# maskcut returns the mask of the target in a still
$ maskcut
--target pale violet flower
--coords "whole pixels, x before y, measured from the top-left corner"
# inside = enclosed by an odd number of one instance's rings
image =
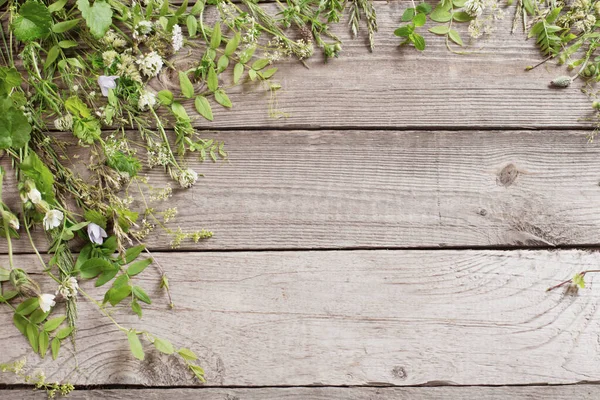
[[[39,296],[39,306],[41,310],[45,313],[50,311],[52,307],[56,305],[55,298],[55,296],[51,294],[43,294]]]
[[[34,204],[37,204],[41,202],[42,201],[42,197],[40,191],[35,188],[31,188],[27,194],[28,199]]]
[[[46,230],[50,230],[55,228],[59,226],[62,222],[64,216],[62,212],[58,210],[49,210],[44,217],[43,220],[44,229]]]
[[[76,278],[72,277],[70,277],[61,284],[58,289],[56,293],[56,295],[60,294],[61,295],[65,298],[69,298],[77,296],[78,289],[79,287]]]
[[[88,236],[89,236],[91,242],[101,245],[103,244],[103,240],[107,237],[107,233],[106,232],[103,228],[96,224],[92,222],[90,222],[87,227]]]
[[[155,51],[153,51],[135,61],[139,67],[140,72],[149,78],[156,77],[162,68],[163,66],[163,60],[159,54]]]
[[[116,79],[120,78],[117,76],[107,76],[101,75],[103,76],[99,76],[97,81],[100,88],[103,96],[108,97],[109,89],[115,89],[116,87]]]
[[[177,24],[176,23],[173,27],[172,33],[172,37],[171,44],[172,42],[173,51],[176,52],[180,50],[183,46],[183,38],[182,31],[181,27]]]
[[[156,103],[156,96],[151,92],[144,90],[141,94],[138,101],[138,108],[141,112],[146,110],[154,107]]]

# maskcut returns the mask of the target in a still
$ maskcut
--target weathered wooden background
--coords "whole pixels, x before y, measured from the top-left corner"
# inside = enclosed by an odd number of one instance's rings
[[[64,351],[58,363],[38,359],[10,322],[12,314],[0,308],[1,363],[27,356],[30,364],[44,369],[51,380],[67,379],[79,387],[73,399],[466,399],[600,399],[600,334],[600,281],[590,275],[588,287],[575,295],[544,290],[578,271],[600,265],[600,255],[591,250],[600,244],[600,145],[588,142],[592,115],[589,99],[575,88],[554,91],[546,86],[560,71],[550,65],[526,73],[523,68],[541,60],[537,49],[521,33],[510,35],[511,18],[501,21],[494,36],[471,47],[471,54],[449,54],[442,39],[429,37],[425,53],[400,47],[393,33],[408,2],[377,2],[380,31],[375,52],[369,54],[364,38],[351,39],[344,23],[335,29],[344,42],[343,56],[324,65],[318,57],[308,62],[309,69],[297,63],[281,64],[278,106],[289,118],[268,118],[268,93],[248,85],[232,91],[233,110],[215,109],[215,122],[198,121],[199,128],[225,142],[230,153],[229,163],[190,164],[207,175],[194,189],[176,194],[172,203],[180,209],[178,223],[187,229],[203,227],[215,230],[215,238],[195,245],[186,243],[178,252],[169,249],[167,236],[154,237],[148,242],[169,275],[176,308],[170,311],[162,301],[149,306],[142,321],[124,311],[116,316],[123,323],[150,330],[200,354],[209,382],[201,388],[176,359],[149,352],[143,363],[130,356],[126,338],[88,303],[81,300],[77,356]],[[0,376],[0,398],[42,399],[6,374]],[[164,296],[158,288],[158,276],[147,275],[142,283],[157,298]],[[35,265],[34,255],[20,254],[17,260],[26,267]],[[161,171],[150,171],[151,182],[165,182]],[[88,291],[101,295],[86,283]]]

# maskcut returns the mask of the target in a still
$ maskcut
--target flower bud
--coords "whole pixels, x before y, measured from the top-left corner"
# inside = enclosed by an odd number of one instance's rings
[[[550,85],[554,87],[561,88],[567,88],[572,82],[572,78],[569,76],[560,76],[551,81]]]
[[[11,212],[6,210],[2,210],[2,217],[5,222],[12,228],[15,230],[19,230],[20,226],[20,224],[18,218]]]

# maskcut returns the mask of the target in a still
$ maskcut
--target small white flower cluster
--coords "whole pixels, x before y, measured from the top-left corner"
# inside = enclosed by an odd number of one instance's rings
[[[494,31],[495,27],[494,22],[504,18],[504,11],[501,7],[498,0],[467,0],[464,7],[465,11],[474,18],[469,25],[468,30],[470,37],[477,39],[485,34],[488,35]]]
[[[78,287],[79,289],[78,283],[75,277],[70,277],[61,283],[56,292],[56,295],[60,295],[65,298],[69,298],[76,297],[78,292]]]
[[[296,46],[294,52],[294,53],[300,60],[309,58],[313,55],[314,51],[314,46],[312,41],[306,41],[303,39],[301,39],[296,42]]]
[[[168,149],[163,144],[154,143],[154,145],[150,146],[148,150],[148,164],[150,168],[157,166],[167,166],[171,161],[170,155]]]
[[[139,67],[140,72],[149,78],[156,77],[162,68],[163,66],[163,60],[159,54],[155,51],[153,51],[143,56],[136,61]]]
[[[589,31],[595,26],[596,22],[596,17],[591,14],[584,15],[582,11],[581,13],[573,17],[578,18],[573,25],[573,29],[580,33]]]
[[[67,113],[65,115],[54,120],[54,125],[57,130],[64,131],[71,131],[71,130],[73,126],[73,118],[71,114]]]
[[[483,13],[484,9],[483,1],[481,0],[467,0],[464,5],[464,9],[466,13],[473,17],[478,17]]]
[[[198,174],[195,171],[191,169],[186,169],[188,170],[181,171],[181,172],[178,177],[178,181],[179,183],[182,188],[189,188],[193,186],[196,182],[198,178]]]
[[[138,109],[141,111],[145,111],[149,109],[154,107],[156,104],[156,98],[155,94],[149,91],[145,90],[143,90],[140,95],[139,99],[138,100]]]
[[[103,62],[105,67],[110,68],[117,60],[118,62],[119,55],[116,51],[112,50],[108,50],[102,53]]]
[[[127,41],[121,37],[117,34],[111,29],[111,30],[107,31],[103,38],[102,37],[101,42],[110,47],[117,48],[115,49],[123,48],[127,45]]]
[[[152,23],[148,21],[143,20],[138,22],[135,26],[133,30],[133,38],[142,41],[146,39],[148,34],[152,33],[153,27]]]
[[[171,41],[173,49],[173,52],[176,52],[180,50],[183,46],[183,38],[182,31],[181,27],[177,24],[176,23],[173,27]]]

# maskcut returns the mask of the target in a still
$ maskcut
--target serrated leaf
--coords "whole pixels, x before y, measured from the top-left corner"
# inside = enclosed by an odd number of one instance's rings
[[[449,38],[454,42],[459,45],[462,46],[464,45],[459,33],[456,30],[452,29],[448,32],[448,34]]]
[[[232,107],[232,104],[230,100],[226,94],[223,90],[219,89],[220,90],[215,91],[214,96],[215,94],[215,100],[220,104],[225,107],[230,108]]]
[[[196,97],[195,102],[195,106],[198,113],[205,118],[210,121],[213,121],[213,115],[211,107],[209,101],[203,96],[200,95]]]
[[[244,65],[241,63],[237,63],[234,68],[234,75],[233,80],[235,84],[237,84],[243,74],[244,70]]]
[[[185,98],[192,98],[194,95],[194,88],[190,80],[185,72],[180,71],[179,74],[179,79],[181,91]]]
[[[91,7],[88,0],[77,0],[77,5],[92,35],[98,39],[104,36],[112,24],[112,9],[106,1],[102,0],[95,0]]]
[[[175,352],[173,346],[169,341],[165,339],[155,338],[153,343],[156,349],[162,353],[169,355],[174,353]]]
[[[438,35],[443,35],[447,34],[449,30],[449,26],[447,25],[439,25],[431,28],[428,30],[431,32]]]
[[[52,340],[51,344],[51,348],[52,356],[53,360],[56,360],[58,356],[61,345],[61,344],[60,340],[56,337]]]
[[[62,317],[57,317],[49,320],[44,324],[43,329],[46,332],[52,332],[58,328],[66,318],[65,316],[60,316]]]
[[[49,10],[43,3],[32,0],[27,0],[19,9],[18,15],[13,22],[13,30],[17,38],[22,41],[31,41],[42,38],[50,33],[52,22],[52,18]]]
[[[139,360],[144,360],[145,356],[142,345],[139,339],[137,334],[133,331],[128,331],[127,335],[130,346],[130,349],[135,358]]]
[[[421,35],[414,33],[410,36],[410,38],[416,49],[422,51],[424,50],[426,45],[424,39]]]
[[[411,26],[407,25],[408,26],[403,26],[398,28],[394,31],[394,35],[400,37],[409,37],[414,31],[414,30]]]
[[[137,286],[133,286],[132,291],[133,295],[139,300],[147,304],[151,304],[152,303],[150,298],[147,294],[141,287]]]

